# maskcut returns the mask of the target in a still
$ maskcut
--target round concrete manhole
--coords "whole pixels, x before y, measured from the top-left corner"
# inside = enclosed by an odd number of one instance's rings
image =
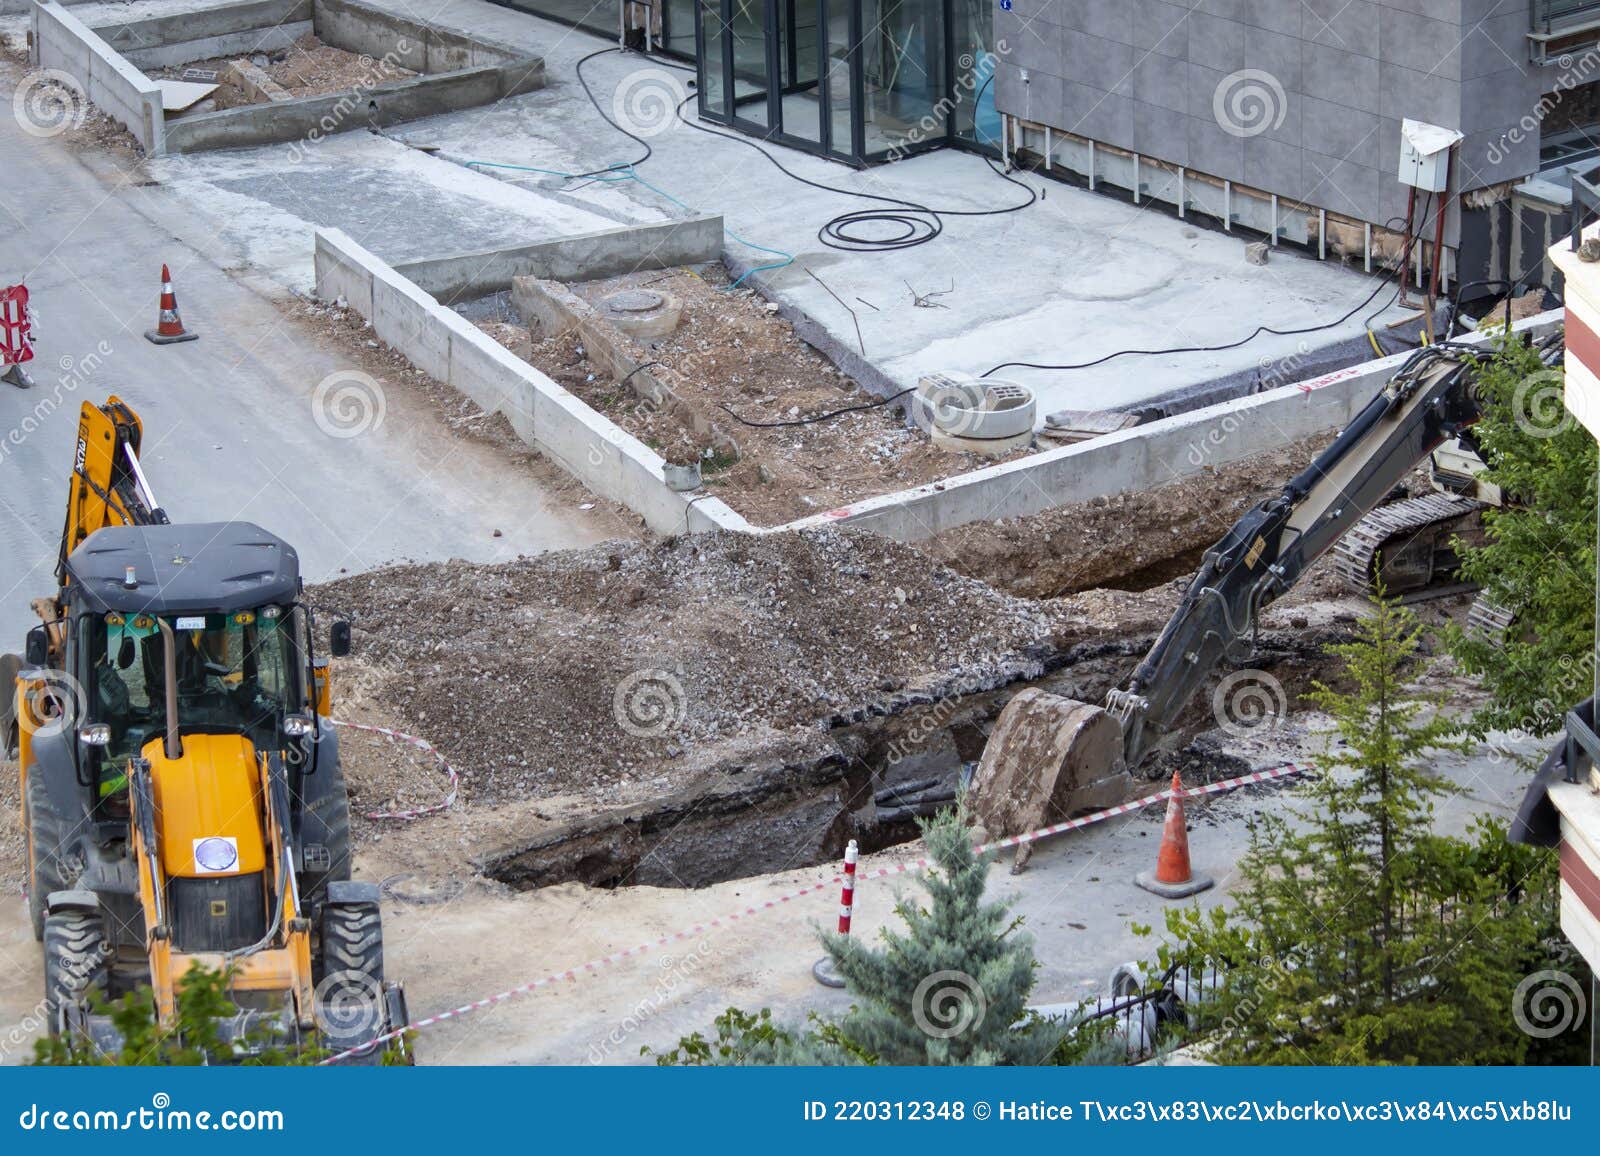
[[[620,291],[605,298],[605,304],[608,310],[619,313],[641,313],[659,309],[663,304],[663,295],[644,289],[630,289]]]

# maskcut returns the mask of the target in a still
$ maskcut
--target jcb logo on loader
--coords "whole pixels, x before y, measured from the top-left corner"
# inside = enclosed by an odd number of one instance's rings
[[[86,465],[87,451],[87,443],[85,439],[80,437],[77,442],[75,454],[75,470],[79,472],[83,471]]]

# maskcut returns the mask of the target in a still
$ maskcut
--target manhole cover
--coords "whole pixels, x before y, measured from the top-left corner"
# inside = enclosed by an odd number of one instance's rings
[[[622,313],[643,313],[660,308],[664,300],[659,293],[642,289],[622,290],[605,298],[606,307],[611,311]]]

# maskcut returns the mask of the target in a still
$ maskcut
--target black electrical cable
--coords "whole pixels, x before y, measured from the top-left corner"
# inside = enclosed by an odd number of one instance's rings
[[[764,422],[752,421],[741,416],[725,404],[719,403],[720,407],[738,422],[750,428],[777,428],[808,425],[827,420],[849,413],[874,409],[888,404],[914,391],[915,387],[908,387],[886,397],[867,403],[846,407],[836,410],[803,418]]]
[[[647,141],[622,127],[606,113],[590,87],[583,73],[584,64],[601,55],[624,51],[616,47],[610,47],[587,54],[575,64],[575,73],[585,93],[597,112],[608,125],[642,147],[645,152],[632,162],[618,162],[600,169],[574,175],[571,179],[580,179],[599,176],[636,167],[643,164],[653,157],[653,149]]]
[[[1329,322],[1299,328],[1285,329],[1262,325],[1241,339],[1217,345],[1173,347],[1164,349],[1127,349],[1116,351],[1086,362],[1067,364],[1049,364],[1014,361],[1001,363],[986,370],[979,377],[986,378],[1003,369],[1018,368],[1054,371],[1067,371],[1091,368],[1124,356],[1158,356],[1175,354],[1225,351],[1241,347],[1261,335],[1294,336],[1323,331],[1341,325],[1372,303],[1396,275],[1392,272],[1383,277],[1369,295],[1349,311]],[[1368,316],[1367,324],[1391,305],[1393,300]],[[1411,236],[1409,232],[1401,263],[1411,251]],[[1399,297],[1400,287],[1396,285],[1395,300]]]
[[[738,134],[716,131],[685,116],[683,111],[692,96],[679,103],[678,119],[695,130],[752,148],[791,180],[822,191],[875,202],[892,208],[853,210],[830,219],[818,230],[818,240],[827,247],[846,252],[891,252],[912,248],[935,240],[943,231],[945,217],[983,217],[1004,215],[1024,210],[1040,200],[1038,191],[998,167],[987,155],[982,158],[996,175],[1026,191],[1028,200],[995,209],[973,210],[938,209],[903,198],[836,187],[806,178],[785,167],[779,160],[753,140]],[[899,229],[890,236],[865,236],[860,229],[886,225]],[[992,74],[979,88],[974,99],[975,104],[992,80]]]

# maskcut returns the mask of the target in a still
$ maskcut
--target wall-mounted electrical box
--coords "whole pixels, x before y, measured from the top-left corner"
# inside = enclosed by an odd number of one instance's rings
[[[1450,148],[1463,139],[1463,134],[1458,131],[1405,118],[1402,123],[1399,177],[1401,183],[1420,190],[1438,193],[1444,192],[1447,186]]]

